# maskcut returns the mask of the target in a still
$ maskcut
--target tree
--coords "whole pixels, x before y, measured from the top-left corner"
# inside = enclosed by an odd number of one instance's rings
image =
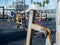
[[[42,2],[34,2],[34,4],[36,4],[40,6],[40,7],[44,7],[46,3],[47,5],[49,2],[49,0],[46,0]],[[43,3],[43,4],[42,5],[42,3]]]
[[[48,4],[49,2],[49,0],[47,0],[44,2]]]
[[[59,3],[59,0],[58,1]]]
[[[39,2],[36,3],[39,4]]]
[[[36,4],[36,2],[33,3]]]
[[[42,4],[42,3],[40,2],[39,4],[41,8]]]
[[[44,2],[47,4],[49,3],[49,0],[47,0]],[[46,18],[46,22],[48,22],[48,19]],[[46,13],[47,14],[47,12]],[[48,17],[46,16],[46,17]],[[47,7],[48,7],[48,6]]]
[[[33,2],[33,0],[31,0],[31,5]]]
[[[23,0],[21,2],[21,4],[24,4]]]
[[[50,3],[49,2],[49,0],[46,0],[45,3],[46,4]],[[47,7],[48,7],[48,6],[47,5]]]
[[[45,1],[43,1],[43,8],[45,5]]]

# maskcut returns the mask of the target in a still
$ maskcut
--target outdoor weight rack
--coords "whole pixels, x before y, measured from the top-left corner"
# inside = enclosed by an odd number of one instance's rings
[[[28,26],[27,35],[26,45],[32,45],[32,30],[36,30],[40,32],[41,32],[41,29],[46,30],[47,33],[48,31],[48,34],[46,40],[46,45],[52,45],[52,43],[51,32],[49,28],[44,27],[44,26],[32,23],[33,21],[34,14],[34,10],[32,9],[31,8],[29,15],[29,22]]]

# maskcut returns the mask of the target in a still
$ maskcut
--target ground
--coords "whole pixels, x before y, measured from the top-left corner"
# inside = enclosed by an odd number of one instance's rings
[[[17,29],[16,26],[16,22],[5,20],[1,20],[0,18],[0,45],[24,45],[26,43],[26,39],[27,31],[24,29]],[[38,20],[34,21],[38,24],[41,24],[51,29],[52,30],[56,30],[55,27],[56,29],[56,24],[55,19],[52,19],[52,21],[46,23],[44,22],[38,22]],[[32,39],[32,45],[45,45],[45,39],[43,38],[35,38],[37,39],[33,38]],[[56,36],[55,38],[56,35],[54,34],[56,33],[52,34],[52,38],[54,43],[55,43]]]

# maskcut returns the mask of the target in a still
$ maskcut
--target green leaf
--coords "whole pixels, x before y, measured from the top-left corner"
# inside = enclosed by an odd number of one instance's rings
[[[49,0],[46,0],[47,5],[49,2]]]

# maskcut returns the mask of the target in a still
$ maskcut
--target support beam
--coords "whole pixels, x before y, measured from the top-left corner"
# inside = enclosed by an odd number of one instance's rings
[[[4,6],[3,8],[3,20],[4,18]]]
[[[26,45],[31,45],[31,41],[30,43],[31,40],[30,37],[31,39],[31,32],[32,32],[31,28],[32,24],[33,14],[34,13],[31,9],[29,17],[29,22],[28,29],[27,36]]]
[[[59,1],[57,4],[57,8],[56,15],[56,45],[60,45],[60,0]]]
[[[48,34],[46,40],[46,45],[52,45],[52,42],[51,33],[50,29],[45,27],[41,25],[39,25],[32,23],[33,21],[33,17],[35,16],[32,16],[36,14],[34,14],[34,10],[30,10],[29,18],[29,22],[27,35],[26,45],[32,45],[31,39],[32,41],[31,37],[32,39],[31,35],[32,37],[31,33],[32,35],[32,29],[35,30],[39,31],[40,32],[41,32],[41,28],[42,29],[47,32],[48,32]]]

